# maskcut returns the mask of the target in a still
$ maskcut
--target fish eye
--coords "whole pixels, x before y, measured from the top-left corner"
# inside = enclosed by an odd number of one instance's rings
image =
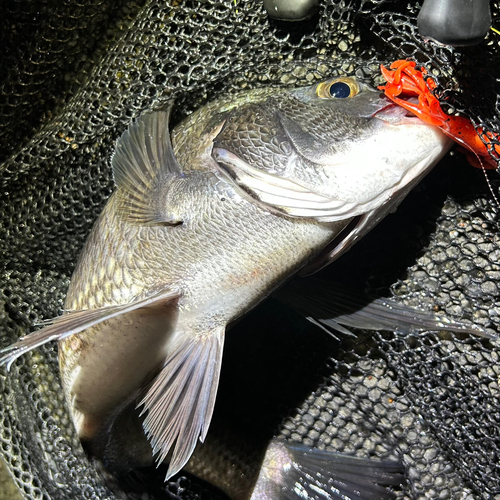
[[[360,92],[360,87],[356,79],[349,77],[342,77],[319,84],[316,90],[316,94],[321,98],[330,99],[332,98],[341,99],[353,97]]]
[[[351,90],[348,84],[344,82],[336,82],[330,86],[328,90],[331,96],[337,98],[346,98],[350,96]]]

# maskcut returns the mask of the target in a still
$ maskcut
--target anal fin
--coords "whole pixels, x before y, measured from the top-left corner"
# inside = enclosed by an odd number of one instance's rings
[[[224,339],[225,326],[220,326],[202,335],[194,337],[183,335],[174,350],[167,358],[160,371],[148,387],[146,394],[138,405],[143,407],[142,414],[146,414],[142,425],[151,444],[158,463],[163,462],[174,446],[167,475],[167,479],[177,473],[188,461],[196,445],[198,438],[203,441],[208,430],[213,411],[219,379]]]
[[[403,304],[391,298],[376,297],[352,290],[340,284],[324,280],[312,278],[302,278],[292,282],[276,292],[275,297],[294,308],[311,322],[327,330],[332,329],[344,334],[350,333],[345,327],[372,330],[398,331],[404,333],[411,333],[424,330],[469,334],[487,338],[498,338],[495,334],[483,329],[476,325],[455,320]]]

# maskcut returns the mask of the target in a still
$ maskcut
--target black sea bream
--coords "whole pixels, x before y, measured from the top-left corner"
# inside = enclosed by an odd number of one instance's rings
[[[119,139],[112,160],[116,189],[93,228],[73,275],[66,301],[67,314],[6,350],[3,362],[10,365],[19,355],[50,340],[60,339],[60,367],[64,387],[78,433],[83,440],[91,440],[129,407],[142,407],[144,429],[159,462],[170,456],[169,478],[188,462],[198,440],[207,434],[216,397],[226,326],[249,310],[300,269],[315,270],[334,259],[389,212],[448,149],[451,143],[441,131],[393,106],[384,96],[347,76],[296,90],[274,89],[255,90],[224,97],[199,109],[173,130],[171,139],[168,125],[170,109],[142,114]],[[348,226],[336,247],[327,245]]]

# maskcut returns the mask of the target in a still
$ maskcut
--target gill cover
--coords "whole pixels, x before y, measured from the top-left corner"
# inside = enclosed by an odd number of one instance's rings
[[[343,197],[327,187],[334,183],[331,166],[348,159],[345,154],[353,143],[357,143],[374,134],[379,124],[371,118],[389,102],[381,97],[379,93],[369,89],[350,76],[328,80],[314,86],[296,90],[270,97],[262,102],[249,104],[229,114],[223,128],[214,141],[213,157],[224,174],[234,183],[241,193],[271,211],[296,217],[309,217],[324,222],[342,220],[371,210],[374,200],[360,201]]]

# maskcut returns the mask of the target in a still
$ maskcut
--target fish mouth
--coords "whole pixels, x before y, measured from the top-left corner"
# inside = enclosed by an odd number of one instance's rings
[[[417,117],[416,115],[391,101],[387,100],[387,104],[371,116],[372,118],[376,118],[393,125],[403,125],[408,124],[417,125],[419,124],[426,125],[424,121]],[[407,99],[407,102],[418,104],[418,98],[412,97]]]

